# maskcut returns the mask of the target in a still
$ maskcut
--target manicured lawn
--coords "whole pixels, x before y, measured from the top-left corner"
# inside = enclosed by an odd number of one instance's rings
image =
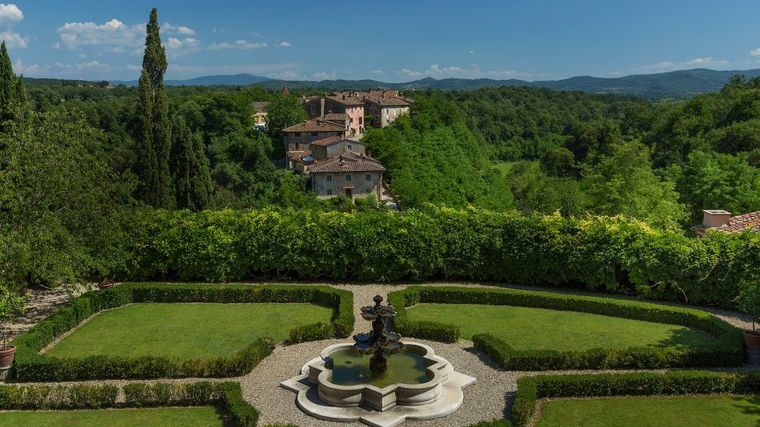
[[[55,427],[59,426],[126,427],[175,426],[195,427],[222,426],[224,421],[214,407],[195,407],[193,408],[162,408],[140,409],[115,409],[72,411],[32,411],[0,412],[0,425],[20,427]]]
[[[195,359],[213,356],[227,356],[242,349],[257,338],[266,336],[278,341],[286,339],[290,330],[299,325],[320,322],[329,322],[332,314],[331,309],[311,304],[284,304],[268,303],[246,304],[135,304],[100,313],[92,318],[80,328],[50,349],[48,355],[58,357],[83,357],[93,355],[105,355],[135,357],[148,355],[177,357],[183,359]]]
[[[715,338],[705,332],[680,326],[611,317],[585,313],[534,308],[506,306],[458,304],[421,304],[409,309],[409,318],[413,320],[426,320],[459,325],[462,337],[468,339],[478,333],[489,333],[504,340],[517,350],[553,349],[558,350],[587,350],[593,348],[627,348],[637,346],[670,346],[674,345],[703,346],[718,342]]]
[[[688,397],[637,397],[586,399],[564,399],[545,402],[538,425],[540,427],[581,427],[625,427],[629,426],[646,427],[658,427],[662,426],[677,427],[757,427],[760,423],[760,398],[739,396],[692,396]]]

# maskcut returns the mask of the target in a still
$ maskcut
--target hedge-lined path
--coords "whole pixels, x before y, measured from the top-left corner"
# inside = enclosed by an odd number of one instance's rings
[[[286,346],[278,345],[271,354],[249,373],[241,377],[212,379],[199,378],[143,380],[104,380],[55,383],[60,384],[112,384],[120,387],[130,383],[187,383],[201,381],[233,381],[240,382],[244,398],[262,413],[258,424],[263,426],[276,423],[292,423],[302,426],[336,426],[336,423],[321,421],[306,415],[295,404],[296,393],[280,388],[279,383],[298,374],[303,365],[319,354],[328,345],[350,341],[350,339],[326,340]],[[452,344],[409,338],[408,340],[430,345],[436,353],[448,360],[456,370],[476,378],[476,383],[466,388],[463,406],[451,415],[439,419],[427,421],[406,421],[410,424],[424,426],[464,426],[481,421],[503,418],[510,412],[517,379],[527,375],[620,372],[624,371],[583,370],[528,372],[502,371],[489,359],[472,348],[472,343],[464,339]],[[372,304],[372,298],[379,294],[387,301],[388,292],[405,289],[408,285],[382,285],[364,284],[360,285],[332,284],[335,288],[352,291],[354,300],[355,332],[365,332],[369,330],[369,323],[360,317],[360,307]],[[751,322],[742,314],[707,308],[702,308],[740,328],[751,328]],[[551,292],[601,296],[600,294],[545,288],[508,286],[513,289],[540,290]],[[481,284],[431,283],[430,286],[494,287]],[[38,321],[58,307],[51,304],[46,313],[41,309],[37,311]],[[342,423],[339,425],[356,426],[364,425],[359,423]],[[123,401],[123,394],[120,390],[119,400]]]
[[[30,329],[37,323],[45,318],[69,302],[71,298],[78,296],[93,288],[91,285],[76,285],[68,287],[61,286],[53,289],[33,288],[28,290],[26,304],[25,314],[14,319],[6,328],[9,340]]]

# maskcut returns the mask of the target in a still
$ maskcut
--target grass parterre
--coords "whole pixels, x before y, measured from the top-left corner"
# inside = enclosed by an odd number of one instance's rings
[[[511,370],[656,368],[694,366],[737,366],[743,364],[744,356],[741,331],[712,315],[698,310],[609,298],[555,294],[546,292],[491,288],[439,287],[422,287],[416,286],[389,294],[389,302],[399,309],[397,327],[403,335],[449,342],[459,340],[462,325],[476,347],[498,362],[505,369]],[[541,323],[541,316],[534,318],[533,335],[545,335],[528,339],[519,335],[524,332],[512,332],[502,323],[475,322],[480,315],[504,306],[538,308],[551,311],[538,312],[554,318],[553,323]],[[639,321],[642,330],[654,330],[662,336],[670,335],[668,342],[638,341],[639,335],[632,335],[630,342],[623,336],[611,344],[602,343],[600,338],[579,329],[593,327],[597,331],[606,327],[603,321],[590,322],[585,318],[589,313],[614,324]],[[434,304],[430,315],[419,320],[407,308],[422,303]],[[561,340],[557,346],[552,340],[542,339],[564,333],[571,334],[578,332],[580,341],[570,344]],[[437,312],[441,304],[457,304]],[[562,323],[562,314],[566,315],[568,325]],[[446,319],[446,324],[429,319]],[[472,304],[478,305],[472,310]]]
[[[261,307],[265,310],[273,303],[300,303],[291,307],[294,316],[298,317],[297,311],[304,304],[318,305],[333,310],[329,322],[301,324],[288,332],[288,343],[347,336],[353,328],[352,293],[324,286],[272,285],[264,286],[136,283],[84,294],[68,306],[59,310],[13,341],[18,350],[11,374],[17,381],[71,381],[88,379],[206,377],[224,377],[241,375],[249,371],[271,352],[273,341],[268,337],[252,339],[235,352],[220,353],[191,359],[182,359],[171,353],[157,354],[152,351],[134,356],[115,355],[111,353],[90,355],[68,351],[65,338],[62,355],[83,357],[55,357],[55,351],[50,355],[40,353],[47,345],[97,312],[134,303],[210,303],[212,307],[218,304],[243,303],[270,303]],[[98,334],[93,334],[88,338],[97,338]],[[76,339],[76,333],[67,338]],[[87,330],[81,339],[87,338]],[[198,338],[205,339],[202,333]]]

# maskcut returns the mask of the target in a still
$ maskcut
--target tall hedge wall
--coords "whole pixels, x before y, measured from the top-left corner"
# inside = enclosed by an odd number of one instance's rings
[[[131,216],[128,233],[132,237],[124,243],[119,279],[176,278],[185,280],[224,281],[261,277],[369,281],[452,279],[510,282],[531,285],[567,285],[598,289],[618,290],[625,288],[648,297],[731,307],[741,280],[747,276],[760,277],[760,234],[728,235],[714,233],[702,240],[675,233],[655,230],[643,223],[619,218],[596,217],[583,219],[565,218],[558,216],[526,216],[475,209],[430,208],[423,211],[350,213],[285,210],[183,212],[141,211]]]

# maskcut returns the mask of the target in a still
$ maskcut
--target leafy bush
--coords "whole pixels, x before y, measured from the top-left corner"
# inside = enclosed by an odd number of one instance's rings
[[[171,302],[244,303],[275,302],[291,302],[312,303],[333,308],[333,325],[312,326],[292,333],[291,339],[296,338],[301,341],[326,338],[330,336],[346,337],[353,328],[352,293],[323,286],[260,286],[169,284],[136,283],[85,294],[36,325],[29,331],[18,336],[13,342],[17,349],[16,359],[11,374],[20,381],[71,381],[91,379],[164,378],[189,377],[221,377],[238,376],[250,371],[265,357],[271,353],[273,344],[269,338],[258,339],[239,352],[229,356],[194,360],[177,360],[165,357],[150,356],[137,358],[94,356],[83,358],[58,358],[40,355],[39,351],[55,339],[99,311],[132,303]]]
[[[699,349],[674,347],[656,348],[646,347],[622,349],[593,349],[586,351],[562,351],[542,350],[516,351],[503,341],[488,334],[480,334],[473,337],[474,346],[499,363],[504,369],[515,370],[584,369],[632,369],[697,366],[740,366],[744,361],[743,341],[741,331],[711,314],[693,309],[664,306],[641,302],[587,296],[565,295],[544,292],[487,288],[437,287],[411,287],[389,294],[389,302],[398,309],[397,328],[405,335],[454,343],[458,337],[458,327],[431,322],[418,322],[410,321],[404,308],[421,303],[504,305],[531,307],[582,312],[654,322],[676,324],[703,330],[717,338],[715,345]]]
[[[559,216],[522,216],[516,213],[430,207],[423,210],[347,212],[329,212],[282,210],[184,212],[152,211],[134,214],[127,225],[133,257],[119,276],[123,279],[178,277],[185,280],[224,281],[263,277],[350,281],[374,281],[426,280],[437,278],[509,282],[529,285],[582,286],[588,289],[633,293],[649,298],[669,299],[694,304],[712,304],[733,309],[741,280],[760,275],[760,235],[752,233],[741,234],[709,233],[706,239],[689,238],[681,233],[656,230],[643,223],[616,217],[566,218]]]
[[[516,426],[523,426],[528,424],[534,415],[537,400],[543,398],[616,396],[633,395],[676,395],[699,394],[754,394],[760,392],[759,372],[744,374],[701,371],[673,371],[665,373],[639,373],[564,375],[523,377],[518,379],[514,405],[512,411],[512,423]]]
[[[0,409],[7,410],[54,409],[94,409],[114,406],[118,391],[117,387],[110,385],[64,385],[0,386]]]

